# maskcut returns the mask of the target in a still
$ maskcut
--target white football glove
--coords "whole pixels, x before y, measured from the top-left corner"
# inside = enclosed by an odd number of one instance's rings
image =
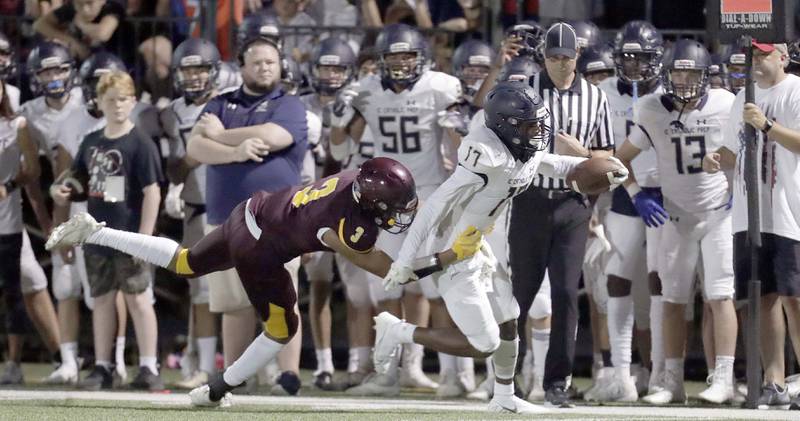
[[[463,114],[455,110],[450,111],[444,110],[437,113],[438,118],[437,123],[440,127],[453,129],[462,136],[468,135],[468,121]]]
[[[183,183],[177,185],[170,183],[168,189],[164,202],[164,207],[167,214],[171,217],[177,219],[184,219],[184,201],[180,198],[184,185]]]
[[[618,170],[606,173],[610,184],[610,189],[612,190],[618,185],[623,183],[628,177],[629,172],[619,159],[613,156],[610,156],[606,159],[616,164],[620,167]]]
[[[331,106],[330,123],[332,127],[341,128],[345,128],[350,122],[355,115],[355,111],[352,105],[353,100],[358,96],[358,92],[351,89],[346,88],[339,91],[335,100]]]
[[[405,265],[405,264],[394,262],[391,266],[389,271],[383,280],[383,285],[385,290],[388,291],[392,290],[411,281],[415,281],[419,279],[414,273],[411,267]]]

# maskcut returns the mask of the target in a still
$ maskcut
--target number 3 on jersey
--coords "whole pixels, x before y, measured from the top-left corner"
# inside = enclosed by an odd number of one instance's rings
[[[391,142],[384,141],[382,146],[385,153],[413,153],[421,151],[420,134],[416,129],[418,122],[418,116],[388,116],[380,116],[378,121],[380,133],[384,138],[391,138]],[[409,128],[409,124],[414,125]]]
[[[337,186],[339,178],[337,177],[326,180],[324,184],[315,190],[312,184],[295,193],[291,202],[293,207],[298,208],[311,202],[327,196],[334,192]]]

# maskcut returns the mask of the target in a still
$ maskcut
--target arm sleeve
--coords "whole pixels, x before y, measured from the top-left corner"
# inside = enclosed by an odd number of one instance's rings
[[[553,154],[546,154],[542,159],[538,168],[537,169],[537,174],[540,174],[546,177],[559,178],[566,178],[570,171],[588,158]]]
[[[613,150],[615,146],[612,125],[612,116],[606,94],[602,90],[598,89],[601,98],[597,121],[598,125],[597,131],[590,147],[590,149],[603,150]]]
[[[401,264],[410,267],[417,253],[421,248],[428,235],[434,231],[448,210],[460,205],[463,200],[470,197],[484,185],[484,181],[482,177],[459,165],[454,172],[424,203],[421,210],[417,215],[404,241],[397,260]]]

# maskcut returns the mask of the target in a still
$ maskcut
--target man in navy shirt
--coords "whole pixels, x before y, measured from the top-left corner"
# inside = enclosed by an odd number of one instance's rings
[[[238,90],[215,97],[206,106],[189,138],[187,152],[190,157],[208,165],[206,187],[208,232],[225,221],[236,205],[260,190],[274,192],[300,183],[300,172],[307,145],[307,128],[305,107],[297,97],[284,94],[280,87],[281,72],[279,47],[274,40],[256,35],[243,41],[239,55],[243,84]],[[234,269],[210,275],[218,279],[210,279],[210,311],[222,313],[222,335],[226,366],[232,364],[242,353],[253,338],[253,330],[242,327],[256,325],[256,314]],[[295,373],[288,371],[281,378],[280,384],[287,393],[296,394],[300,383]],[[287,263],[287,270],[296,278],[299,261]]]

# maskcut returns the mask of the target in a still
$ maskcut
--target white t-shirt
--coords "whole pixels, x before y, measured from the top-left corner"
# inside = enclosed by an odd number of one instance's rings
[[[763,135],[761,131],[755,131],[758,142],[758,177],[759,183],[761,231],[800,241],[800,164],[800,156],[782,146],[777,142]],[[738,155],[733,175],[733,232],[747,231],[747,199],[744,178],[744,123],[742,117],[744,94],[743,90],[737,95],[731,111],[731,119],[725,134],[725,147]],[[800,131],[800,78],[788,74],[785,80],[768,89],[755,88],[755,102],[767,117],[781,125],[795,131]]]
[[[63,135],[65,128],[73,124],[70,118],[77,112],[85,108],[82,91],[79,87],[74,87],[70,92],[68,100],[61,110],[57,110],[47,105],[45,97],[41,96],[30,100],[22,105],[22,115],[26,117],[31,138],[36,142],[38,148],[46,154],[49,158],[53,159],[57,145],[61,145],[73,155],[78,149],[78,143],[72,144],[66,142]],[[69,138],[70,141],[79,142],[77,138]]]
[[[661,94],[650,94],[640,99],[636,106],[639,123],[631,132],[629,140],[633,145],[642,150],[654,148],[657,157],[660,180],[665,200],[665,209],[669,212],[680,212],[699,213],[719,208],[728,202],[729,196],[727,180],[723,173],[710,174],[702,171],[702,160],[706,153],[717,150],[723,143],[723,130],[729,123],[730,109],[735,97],[732,93],[721,89],[711,89],[700,103],[698,108],[681,113],[680,106],[675,106]],[[674,123],[680,115],[680,124]]]

